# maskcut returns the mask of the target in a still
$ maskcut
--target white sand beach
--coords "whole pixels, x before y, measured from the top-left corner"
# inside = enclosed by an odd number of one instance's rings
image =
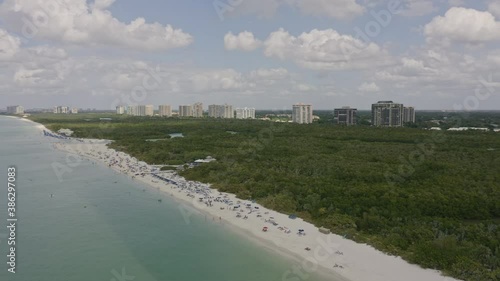
[[[292,258],[296,261],[289,271],[283,273],[282,280],[307,280],[310,272],[314,272],[324,275],[330,276],[332,280],[361,281],[451,281],[456,279],[442,276],[439,271],[423,269],[416,265],[412,265],[397,257],[385,254],[366,244],[359,244],[335,234],[321,234],[317,227],[298,218],[292,220],[288,215],[269,210],[253,202],[238,199],[235,195],[221,192],[210,188],[210,185],[186,180],[172,171],[160,172],[157,167],[151,166],[128,155],[108,148],[109,141],[82,139],[64,139],[53,143],[56,149],[101,163],[118,172],[123,173],[138,181],[160,190],[182,202],[179,210],[189,223],[189,217],[195,210],[216,223],[233,226],[236,231],[256,241],[261,245]],[[265,226],[268,231],[263,231]]]

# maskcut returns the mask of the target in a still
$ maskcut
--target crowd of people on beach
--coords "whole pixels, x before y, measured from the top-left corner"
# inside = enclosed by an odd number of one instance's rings
[[[289,234],[292,233],[292,229],[278,223],[273,216],[270,215],[268,211],[260,212],[261,207],[255,201],[247,200],[234,200],[226,193],[219,192],[211,188],[209,184],[187,180],[175,171],[160,171],[160,167],[150,165],[126,154],[112,149],[100,150],[95,149],[89,146],[89,149],[85,149],[85,152],[78,152],[81,156],[85,156],[103,162],[109,167],[131,176],[132,180],[138,177],[145,179],[150,176],[150,181],[154,183],[163,182],[173,190],[182,193],[191,198],[194,204],[203,204],[204,207],[214,207],[232,212],[235,217],[247,220],[253,217],[257,219],[262,220],[265,225],[269,225],[267,229],[274,226],[276,230]],[[306,235],[303,229],[297,229],[297,235],[302,236]],[[64,146],[64,143],[60,143],[59,146]]]
[[[201,208],[218,208],[225,211],[218,219],[222,221],[224,217],[233,216],[240,219],[245,220],[253,219],[262,221],[262,231],[267,232],[273,229],[290,236],[294,231],[298,237],[302,237],[306,235],[306,231],[301,228],[294,230],[288,227],[277,222],[271,213],[252,200],[239,200],[232,195],[212,189],[209,184],[194,181],[190,181],[181,176],[175,170],[161,171],[159,166],[150,165],[126,154],[104,146],[100,149],[90,145],[84,149],[71,149],[72,142],[65,141],[54,144],[57,148],[75,153],[81,156],[93,159],[104,164],[118,172],[124,173],[134,179],[139,179],[145,182],[149,181],[157,185],[161,182],[165,184],[161,189],[170,188],[172,196],[174,191],[181,193],[190,198],[191,202]],[[340,265],[334,264],[334,268],[344,268]],[[90,140],[84,140],[90,144],[97,142]],[[290,219],[296,219],[295,215],[290,215]],[[304,249],[310,251],[309,246]],[[159,198],[157,202],[163,202]]]

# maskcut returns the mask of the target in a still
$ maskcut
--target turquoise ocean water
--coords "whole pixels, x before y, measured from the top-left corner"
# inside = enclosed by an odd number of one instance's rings
[[[94,165],[89,161],[84,161],[65,174],[60,182],[53,168],[54,163],[65,164],[73,160],[65,153],[52,149],[54,140],[43,136],[36,124],[0,116],[0,232],[0,280],[27,281],[192,281],[200,280],[209,281],[264,281],[282,280],[284,273],[298,264],[262,247],[221,225],[205,219],[204,215],[192,215],[188,224],[179,208],[180,204],[168,196],[140,184],[101,165]],[[7,168],[13,165],[17,170],[17,215],[18,219],[16,233],[17,250],[15,275],[7,271]],[[317,281],[317,277],[311,276],[305,280]]]

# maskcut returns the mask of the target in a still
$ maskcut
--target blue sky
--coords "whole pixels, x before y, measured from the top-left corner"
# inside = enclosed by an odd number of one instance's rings
[[[422,109],[460,109],[471,110],[500,109],[500,2],[489,0],[472,1],[456,0],[401,0],[396,12],[387,6],[397,0],[189,0],[182,1],[81,0],[4,0],[0,5],[0,107],[19,103],[27,108],[66,105],[73,107],[110,109],[119,104],[170,104],[174,106],[201,102],[205,104],[222,103],[266,109],[286,109],[298,102],[311,103],[315,109],[328,109],[348,105],[366,110],[376,101],[389,99]],[[27,26],[35,28],[33,34],[27,32]]]

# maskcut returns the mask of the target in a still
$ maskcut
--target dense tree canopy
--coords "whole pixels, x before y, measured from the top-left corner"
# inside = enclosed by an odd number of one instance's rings
[[[113,139],[112,147],[126,152],[151,164],[179,164],[191,162],[197,158],[214,157],[217,161],[181,172],[186,178],[210,183],[219,190],[235,193],[241,198],[251,198],[268,207],[286,213],[294,213],[311,222],[328,227],[338,234],[373,245],[379,249],[397,255],[424,267],[442,270],[452,276],[469,281],[500,280],[500,133],[486,132],[436,132],[414,128],[374,128],[367,126],[346,127],[334,126],[330,123],[303,125],[252,120],[233,120],[113,117],[113,121],[106,123],[99,122],[95,116],[87,120],[63,118],[50,115],[33,116],[33,120],[47,124],[51,129],[70,128],[80,137]],[[182,133],[184,138],[168,138],[169,133]],[[154,143],[146,139],[163,139]]]

